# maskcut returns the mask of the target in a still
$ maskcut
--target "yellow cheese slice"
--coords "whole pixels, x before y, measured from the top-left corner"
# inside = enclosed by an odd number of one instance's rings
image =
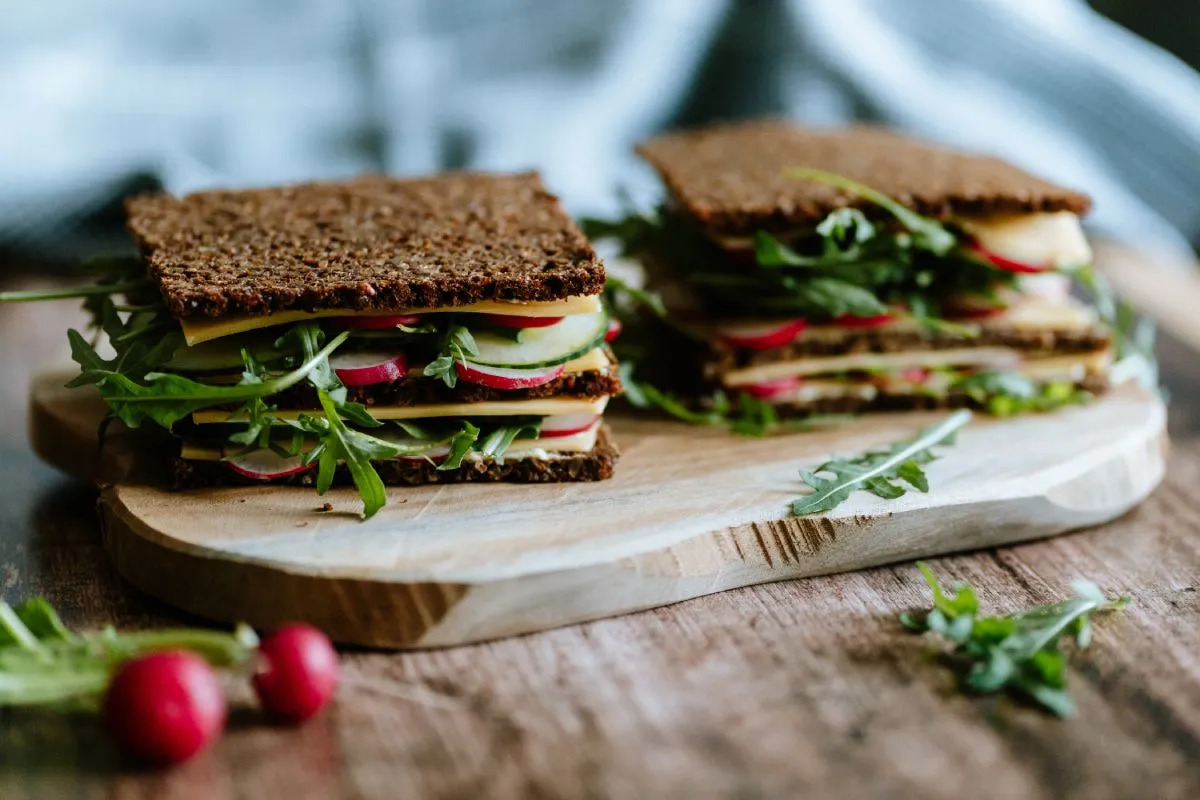
[[[587,430],[568,436],[533,439],[515,439],[506,452],[504,457],[507,461],[516,458],[549,458],[552,454],[567,453],[588,452],[594,447],[600,427],[598,423]],[[181,448],[181,457],[188,460],[205,461],[217,461],[222,459],[222,450],[208,445],[184,441]],[[467,455],[467,460],[483,460],[479,454],[473,453]]]
[[[353,311],[334,309],[311,312],[301,311],[284,311],[266,315],[239,315],[217,318],[193,318],[181,322],[186,344],[191,345],[249,331],[280,325],[323,318],[354,316],[382,316],[407,314],[456,313],[481,313],[536,317],[553,317],[597,312],[601,310],[600,295],[570,297],[563,301],[522,303],[505,301],[485,301],[461,306],[424,309]]]
[[[1086,368],[1106,369],[1111,360],[1109,352],[1103,351],[1083,356],[1058,356],[1041,359],[1024,359],[1018,350],[1001,347],[981,347],[940,350],[885,353],[856,353],[844,355],[807,358],[761,365],[731,371],[722,376],[722,383],[730,388],[796,377],[863,370],[895,370],[965,366],[987,367],[997,369],[1026,371],[1035,365],[1060,367],[1063,363],[1084,363]]]
[[[1013,260],[1033,265],[1052,265],[1058,267],[1083,266],[1092,263],[1092,253],[1076,214],[1065,212],[1022,214],[959,219],[959,224],[977,239],[984,249]]]
[[[451,403],[405,406],[369,406],[369,412],[378,420],[490,416],[548,416],[558,414],[601,414],[608,403],[609,396],[597,398],[579,398],[559,397],[519,400],[503,400],[469,403]],[[192,418],[196,424],[205,424],[235,422],[246,418],[243,414],[233,414],[224,410],[204,410],[193,413]],[[274,416],[286,419],[295,419],[302,415],[323,416],[322,411],[306,410],[278,410]]]

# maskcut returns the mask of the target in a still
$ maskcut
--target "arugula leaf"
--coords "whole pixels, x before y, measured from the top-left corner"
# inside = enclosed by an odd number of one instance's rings
[[[652,212],[644,212],[632,207],[632,203],[626,203],[626,216],[613,220],[585,217],[578,221],[584,233],[591,241],[612,240],[618,241],[622,244],[621,256],[633,255],[644,249],[646,243],[657,236],[661,227],[660,216]]]
[[[341,333],[290,372],[264,380],[256,377],[228,386],[204,384],[173,373],[150,372],[143,377],[144,383],[138,383],[125,374],[112,370],[96,353],[77,331],[68,331],[73,355],[90,381],[95,382],[115,415],[131,428],[139,427],[142,422],[150,420],[169,430],[181,419],[201,409],[250,401],[279,393],[317,373],[319,379],[327,367],[329,355],[347,339],[348,332]],[[296,327],[302,328],[312,324],[306,323]]]
[[[902,613],[900,622],[916,633],[935,632],[954,643],[953,658],[962,689],[976,693],[1006,691],[1027,698],[1051,713],[1065,717],[1074,714],[1074,704],[1065,691],[1067,658],[1058,646],[1064,638],[1074,638],[1079,649],[1087,648],[1091,638],[1090,615],[1096,612],[1121,609],[1130,601],[1126,596],[1109,601],[1092,582],[1080,581],[1074,584],[1076,599],[1039,606],[1002,616],[980,616],[976,594],[966,583],[946,594],[930,567],[919,561],[918,566],[933,594],[933,608],[924,614]]]
[[[447,470],[459,468],[467,455],[471,452],[480,434],[479,428],[467,421],[463,421],[461,429],[453,435],[446,443],[449,448],[449,454],[438,466],[438,470]]]
[[[150,284],[148,279],[112,283],[94,284],[89,286],[65,289],[16,291],[0,292],[0,302],[33,302],[62,299],[76,299],[104,295],[122,294],[137,289],[147,288]]]
[[[658,318],[667,318],[667,312],[660,295],[632,285],[620,278],[610,274],[605,279],[604,293],[606,301],[613,307],[621,308],[639,305],[648,309]]]
[[[522,420],[509,425],[499,427],[490,432],[478,449],[480,455],[500,460],[516,438],[537,438],[540,433],[542,420],[538,418],[531,420]]]
[[[467,328],[458,324],[452,324],[446,331],[439,356],[425,367],[423,375],[440,379],[450,388],[455,388],[457,381],[456,362],[465,364],[469,358],[478,355],[478,350],[473,337]]]
[[[921,215],[911,210],[884,194],[870,187],[840,175],[822,170],[807,168],[796,168],[785,171],[786,177],[819,182],[852,193],[880,207],[889,213],[913,235],[913,245],[938,255],[945,255],[957,246],[956,235],[936,220]]]
[[[938,444],[952,444],[958,431],[968,423],[972,416],[970,411],[959,410],[936,425],[925,430],[914,440],[899,442],[883,450],[870,451],[850,459],[833,459],[821,465],[813,472],[801,470],[800,477],[814,491],[792,502],[792,514],[799,515],[827,512],[844,502],[856,490],[865,490],[885,499],[893,499],[906,493],[901,481],[920,491],[928,491],[928,482],[920,466],[936,459],[931,449]],[[832,477],[821,477],[818,473],[830,473]]]
[[[15,608],[15,613],[27,630],[41,642],[52,641],[69,641],[74,638],[49,602],[41,597],[29,597]]]

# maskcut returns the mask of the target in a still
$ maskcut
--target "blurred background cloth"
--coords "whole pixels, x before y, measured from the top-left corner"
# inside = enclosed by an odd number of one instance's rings
[[[0,108],[0,244],[49,258],[73,257],[120,242],[120,195],[159,183],[174,192],[351,175],[369,169],[409,175],[462,167],[509,170],[538,167],[574,213],[616,213],[618,186],[646,205],[658,198],[657,181],[630,153],[633,143],[667,127],[772,113],[822,125],[866,118],[970,149],[994,153],[1096,197],[1093,227],[1172,259],[1184,259],[1200,236],[1200,77],[1182,61],[1101,16],[1079,0],[338,0],[44,0],[0,4]],[[1160,15],[1180,42],[1196,39],[1195,0],[1094,0],[1109,13],[1145,17],[1135,9],[1177,7],[1179,15]]]

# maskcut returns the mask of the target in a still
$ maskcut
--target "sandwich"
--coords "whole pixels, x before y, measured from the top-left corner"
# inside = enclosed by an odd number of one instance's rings
[[[1088,277],[1092,256],[1080,224],[1091,205],[1088,196],[1048,183],[998,159],[957,152],[870,127],[812,131],[783,120],[765,120],[664,135],[636,148],[665,182],[669,199],[627,242],[664,298],[675,327],[687,331],[698,362],[693,367],[705,386],[783,417],[889,409],[980,406],[999,414],[1046,409],[1087,400],[1107,389],[1113,350],[1111,332],[1093,307],[1071,296],[1072,277]]]
[[[618,453],[601,418],[609,399],[621,390],[602,298],[606,270],[591,245],[534,173],[507,175],[458,173],[413,180],[371,176],[348,181],[237,191],[207,191],[180,197],[162,193],[133,197],[126,202],[127,223],[141,256],[133,262],[101,265],[101,284],[90,291],[87,304],[116,353],[104,357],[78,332],[70,331],[72,350],[83,371],[74,383],[96,385],[115,417],[131,427],[156,426],[170,432],[176,449],[165,466],[176,489],[266,483],[315,485],[322,493],[333,484],[356,484],[370,516],[385,503],[384,485],[493,481],[542,482],[602,480],[611,477]]]

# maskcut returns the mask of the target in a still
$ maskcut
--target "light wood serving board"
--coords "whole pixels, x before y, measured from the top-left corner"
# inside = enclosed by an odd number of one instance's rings
[[[61,388],[69,374],[42,375],[32,389],[30,431],[34,448],[44,460],[75,476],[99,481],[105,545],[119,572],[135,585],[168,603],[207,618],[268,628],[287,620],[306,619],[344,643],[394,647],[443,646],[518,634],[667,604],[723,590],[1044,537],[1113,520],[1144,499],[1164,477],[1165,410],[1159,399],[1130,384],[1091,406],[1009,420],[978,418],[927,469],[932,489],[887,502],[862,491],[827,516],[788,517],[789,501],[802,492],[797,470],[814,467],[832,453],[846,455],[911,436],[943,414],[892,414],[871,417],[828,431],[754,440],[666,421],[609,416],[622,456],[615,479],[601,483],[534,485],[497,484],[389,489],[389,506],[368,522],[357,519],[360,506],[353,489],[335,490],[322,499],[308,488],[258,487],[169,492],[140,476],[137,433],[118,432],[99,454],[95,435],[105,407],[93,392]]]

